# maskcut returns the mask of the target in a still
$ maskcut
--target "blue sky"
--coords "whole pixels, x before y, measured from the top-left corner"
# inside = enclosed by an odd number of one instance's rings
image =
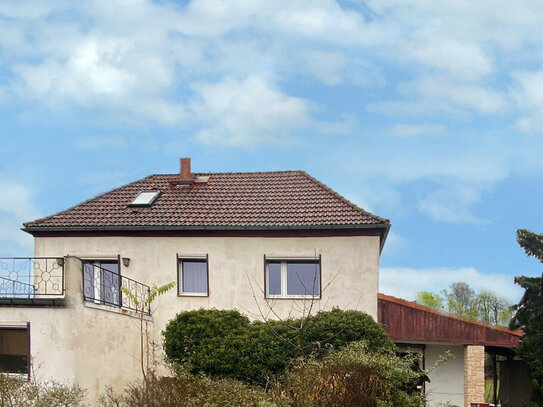
[[[515,241],[515,229],[523,227],[542,232],[543,118],[543,2],[525,1],[351,1],[196,0],[185,2],[137,0],[27,2],[3,0],[0,5],[0,192],[0,243],[3,256],[28,255],[32,250],[32,238],[19,230],[22,222],[61,210],[98,193],[149,174],[177,172],[179,156],[191,156],[194,171],[253,171],[304,169],[362,207],[391,220],[392,231],[381,259],[381,291],[410,299],[418,289],[439,290],[460,279],[478,288],[491,288],[515,302],[522,293],[513,283],[514,275],[540,275],[543,265],[526,257]]]

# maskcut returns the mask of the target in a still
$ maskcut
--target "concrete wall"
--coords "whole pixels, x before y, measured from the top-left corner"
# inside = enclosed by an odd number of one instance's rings
[[[377,318],[379,237],[355,237],[282,238],[152,237],[105,237],[35,238],[35,255],[58,257],[72,255],[84,258],[112,258],[120,255],[131,259],[129,267],[121,266],[121,273],[142,283],[159,285],[177,280],[177,254],[209,254],[209,297],[179,297],[176,290],[170,291],[157,301],[153,314],[154,323],[150,324],[152,338],[159,342],[164,325],[180,311],[202,308],[237,309],[253,318],[258,318],[258,308],[252,292],[263,310],[267,307],[260,288],[264,287],[264,255],[305,256],[322,255],[322,286],[330,284],[315,305],[315,310],[337,307],[362,310]],[[31,323],[31,346],[38,377],[75,381],[88,390],[91,402],[109,385],[119,388],[125,383],[141,377],[139,365],[139,339],[138,320],[111,308],[96,309],[96,305],[82,302],[81,262],[70,258],[66,264],[67,293],[72,305],[67,308],[18,308],[0,307],[0,323],[12,321]],[[273,303],[274,310],[280,315],[285,316],[299,308],[301,301],[280,299]]]
[[[431,382],[426,384],[426,390],[428,394],[429,404],[432,407],[437,406],[441,403],[449,402],[456,406],[460,407],[464,406],[464,345],[451,345],[431,344],[426,346],[425,351],[425,365],[426,369],[430,369],[438,360],[441,355],[443,355],[449,350],[453,356],[453,359],[449,360],[437,368],[429,374]]]

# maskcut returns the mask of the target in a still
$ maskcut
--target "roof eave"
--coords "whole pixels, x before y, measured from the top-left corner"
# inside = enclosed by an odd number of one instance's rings
[[[355,229],[383,229],[382,235],[385,239],[391,224],[339,224],[335,225],[284,225],[254,226],[230,225],[188,226],[176,225],[172,226],[164,225],[137,226],[129,225],[121,225],[117,226],[113,225],[103,226],[36,226],[28,225],[21,229],[26,232],[31,234],[35,232],[68,232],[91,231],[152,231],[201,230],[314,230]],[[381,242],[381,247],[384,243],[385,242]]]

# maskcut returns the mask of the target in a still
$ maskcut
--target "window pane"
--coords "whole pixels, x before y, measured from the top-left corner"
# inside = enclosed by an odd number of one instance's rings
[[[192,293],[207,294],[207,265],[206,261],[184,260],[182,262],[182,293]]]
[[[83,276],[84,282],[83,280],[84,297],[87,299],[95,299],[95,287],[94,264],[87,262],[83,262]]]
[[[268,262],[268,295],[281,295],[281,262]]]
[[[0,328],[0,372],[28,374],[28,355],[29,341],[27,329]]]
[[[118,262],[110,261],[103,261],[98,264],[101,268],[100,272],[101,276],[100,294],[100,298],[105,304],[119,306],[119,267]]]
[[[319,295],[320,291],[320,268],[318,262],[287,262],[287,295]]]

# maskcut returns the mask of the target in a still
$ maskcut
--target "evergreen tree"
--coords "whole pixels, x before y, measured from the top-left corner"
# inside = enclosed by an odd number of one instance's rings
[[[514,307],[516,312],[511,322],[510,327],[514,329],[522,329],[524,334],[517,349],[517,353],[528,365],[531,371],[533,388],[534,389],[533,400],[536,406],[543,406],[543,300],[542,283],[543,278],[522,276],[515,278],[515,283],[519,285],[526,290],[518,305]],[[539,234],[523,229],[517,230],[517,241],[524,250],[528,256],[533,256],[541,262],[543,262],[543,234]]]

